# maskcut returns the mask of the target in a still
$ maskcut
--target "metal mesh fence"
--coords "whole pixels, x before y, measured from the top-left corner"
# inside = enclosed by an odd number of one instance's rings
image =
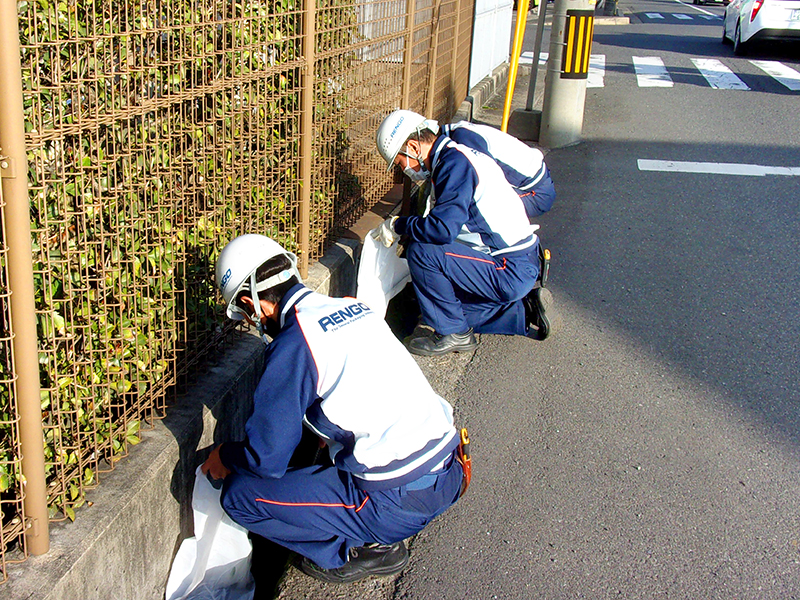
[[[232,238],[244,232],[263,232],[311,261],[390,189],[392,182],[374,146],[375,131],[387,112],[402,106],[446,120],[466,94],[473,2],[451,0],[316,1],[313,21],[315,26],[313,66],[303,40],[311,21],[305,7],[290,0],[74,0],[66,4],[42,0],[18,1],[32,234],[46,474],[51,519],[74,519],[86,491],[139,441],[139,430],[161,416],[177,383],[223,339],[222,316],[213,287],[213,266],[219,250]],[[0,242],[0,509],[0,566],[5,580],[8,562],[24,557],[22,498],[7,281],[5,234]],[[310,229],[304,241],[299,224],[304,185],[310,192]],[[301,137],[311,136],[310,181],[302,181]],[[311,93],[311,130],[304,128],[302,106]],[[313,67],[313,89],[304,89],[303,72]]]
[[[0,218],[0,233],[3,237],[0,241],[0,513],[2,517],[2,529],[0,529],[0,560],[4,570],[0,574],[0,583],[7,580],[5,565],[9,560],[6,555],[9,550],[22,549],[18,554],[24,555],[24,532],[23,489],[21,483],[21,473],[18,422],[19,418],[13,392],[16,378],[12,368],[13,363],[12,332],[9,305],[10,292],[8,284],[7,259],[8,249],[5,244],[5,220]],[[0,215],[4,206],[2,186],[0,186]]]

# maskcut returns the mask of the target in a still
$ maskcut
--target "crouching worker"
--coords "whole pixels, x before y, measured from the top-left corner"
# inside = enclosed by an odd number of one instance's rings
[[[512,186],[522,200],[527,216],[532,219],[550,211],[556,196],[555,187],[549,170],[544,160],[544,155],[540,149],[529,146],[511,135],[489,126],[462,121],[442,126],[443,134],[459,144],[467,146],[492,157],[504,173],[506,181]]]
[[[229,516],[243,527],[302,555],[301,570],[322,581],[346,583],[373,575],[388,575],[401,571],[409,557],[403,540],[422,530],[434,518],[456,502],[461,493],[463,473],[459,458],[459,437],[453,425],[453,408],[434,392],[417,365],[380,316],[352,298],[331,298],[304,288],[296,267],[296,258],[271,239],[260,235],[243,235],[225,246],[216,265],[216,280],[231,319],[247,319],[272,339],[266,350],[266,366],[254,395],[253,411],[246,424],[246,439],[216,446],[201,470],[223,481],[222,504]],[[327,443],[331,465],[289,469],[290,459],[301,438],[303,424]]]
[[[400,235],[408,239],[407,260],[424,323],[434,329],[433,335],[413,335],[408,342],[409,352],[429,356],[471,350],[478,345],[474,333],[521,335],[543,340],[549,336],[554,313],[551,292],[538,284],[540,272],[539,243],[535,226],[530,224],[523,201],[507,180],[498,163],[488,155],[454,141],[439,131],[438,124],[412,111],[398,110],[386,117],[378,128],[376,139],[378,149],[390,169],[398,167],[413,181],[420,182],[430,179],[433,206],[427,215],[390,217],[377,229],[381,241],[388,246]]]

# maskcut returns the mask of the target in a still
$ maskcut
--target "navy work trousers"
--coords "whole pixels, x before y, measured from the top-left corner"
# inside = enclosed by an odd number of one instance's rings
[[[349,549],[369,543],[391,544],[403,540],[420,531],[434,518],[456,502],[460,492],[463,471],[457,460],[451,458],[451,464],[436,476],[428,476],[433,483],[422,489],[413,489],[415,484],[379,491],[364,492],[355,486],[352,475],[333,466],[318,466],[290,469],[279,479],[268,479],[233,473],[226,477],[222,495],[222,506],[232,519],[247,529],[308,558],[324,569],[338,568],[346,563]]]
[[[556,193],[554,184],[550,175],[549,170],[545,166],[545,172],[541,180],[534,186],[532,191],[525,192],[519,191],[518,192],[523,202],[527,216],[532,219],[550,210],[554,202]]]
[[[412,241],[407,249],[407,257],[413,284],[425,323],[443,335],[466,332],[471,327],[477,333],[526,335],[528,326],[522,299],[534,288],[539,272],[538,243],[531,247],[529,253],[519,252],[493,257],[456,242],[440,245]]]

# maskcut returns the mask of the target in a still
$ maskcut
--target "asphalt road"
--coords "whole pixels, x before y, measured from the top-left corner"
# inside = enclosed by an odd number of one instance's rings
[[[605,55],[604,87],[588,89],[583,143],[547,154],[559,194],[555,207],[541,219],[543,241],[554,253],[551,286],[565,321],[564,329],[546,342],[485,335],[452,396],[459,422],[470,427],[475,464],[473,485],[466,497],[413,540],[411,565],[394,584],[394,599],[662,598],[787,599],[800,597],[800,389],[798,361],[800,265],[800,177],[787,175],[747,176],[639,170],[639,159],[800,167],[800,92],[788,89],[749,60],[778,61],[800,71],[797,48],[768,49],[742,59],[720,43],[721,21],[695,15],[722,15],[722,5],[696,7],[671,0],[619,4],[633,19],[630,25],[596,28],[592,54]],[[712,89],[691,58],[718,59],[751,89]],[[673,87],[639,88],[632,56],[661,58]]]

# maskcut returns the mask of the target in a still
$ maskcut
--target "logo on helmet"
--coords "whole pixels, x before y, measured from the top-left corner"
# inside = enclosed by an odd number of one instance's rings
[[[220,284],[220,290],[223,292],[232,274],[231,269],[228,269],[225,273],[221,279]]]
[[[400,126],[403,122],[405,118],[403,115],[397,122],[395,126],[391,132],[389,136],[390,139],[393,138]]]

